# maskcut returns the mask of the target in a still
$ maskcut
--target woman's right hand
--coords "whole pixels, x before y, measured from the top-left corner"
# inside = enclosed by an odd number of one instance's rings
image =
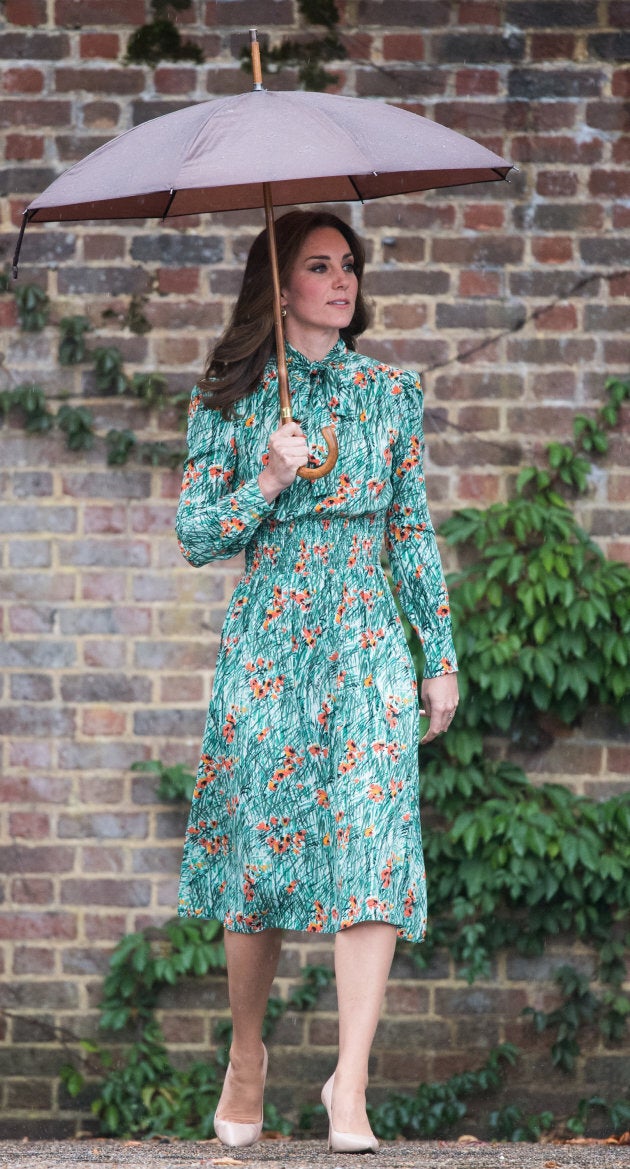
[[[270,435],[268,444],[269,460],[267,465],[257,478],[262,493],[268,502],[272,501],[277,495],[294,481],[299,468],[308,462],[308,447],[306,437],[298,422],[292,421],[282,425]]]

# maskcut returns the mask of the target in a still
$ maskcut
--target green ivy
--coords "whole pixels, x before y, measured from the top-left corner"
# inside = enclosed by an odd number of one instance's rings
[[[147,64],[154,68],[161,60],[178,61],[191,61],[197,64],[203,63],[203,53],[200,47],[189,41],[184,41],[177,27],[165,14],[169,8],[181,11],[190,9],[192,0],[150,0],[154,15],[153,20],[137,28],[128,41],[125,58],[125,64]]]
[[[59,323],[60,339],[58,350],[58,358],[61,365],[71,365],[83,363],[87,357],[87,350],[85,334],[91,330],[91,324],[85,316],[64,317]]]
[[[96,386],[99,393],[130,395],[150,409],[163,409],[180,405],[188,399],[188,393],[169,395],[167,382],[163,375],[154,371],[135,372],[130,379],[125,372],[122,353],[115,346],[101,346],[90,352],[87,347],[87,335],[92,329],[87,317],[76,315],[59,320],[58,358],[61,365],[68,366],[93,362]],[[44,390],[38,385],[25,383],[11,390],[0,391],[0,412],[4,418],[14,412],[22,418],[25,431],[32,433],[46,433],[56,427],[65,434],[67,447],[74,451],[91,449],[97,436],[91,411],[87,407],[64,404],[55,414],[49,408]],[[141,463],[172,468],[180,466],[188,455],[184,444],[158,441],[139,441],[132,430],[109,430],[105,438],[109,465],[124,465],[132,455]],[[37,285],[26,285],[14,290],[7,272],[0,272],[0,292],[10,292],[16,297],[21,326],[26,331],[42,330],[47,323],[49,310],[48,298]],[[141,310],[146,298],[132,297],[125,314],[104,314],[118,317],[125,327],[136,333],[146,332],[151,327]]]
[[[49,298],[45,291],[36,285],[26,284],[16,288],[13,293],[16,300],[20,325],[23,330],[29,332],[42,331],[48,322],[50,306]]]

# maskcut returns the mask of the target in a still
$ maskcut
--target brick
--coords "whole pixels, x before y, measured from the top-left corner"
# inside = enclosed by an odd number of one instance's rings
[[[532,28],[575,27],[589,27],[598,24],[597,0],[574,0],[569,6],[562,0],[508,0],[506,8],[506,20]]]
[[[461,0],[457,6],[456,19],[457,26],[473,24],[472,25],[492,26],[501,24],[501,13],[494,0]]]
[[[117,942],[125,932],[126,916],[122,914],[100,912],[98,913],[86,912],[84,919],[85,936],[90,941],[112,941]]]
[[[158,93],[175,94],[189,94],[194,91],[197,81],[197,70],[190,67],[161,65],[154,71],[154,80],[155,88]]]
[[[220,27],[243,26],[247,27],[253,19],[261,25],[291,25],[293,21],[293,12],[290,0],[234,0],[216,0],[216,3],[206,6],[216,14],[211,23]]]
[[[540,332],[564,332],[575,331],[578,327],[578,318],[575,306],[571,305],[555,305],[539,314],[535,321],[535,329]]]
[[[627,61],[630,57],[630,32],[626,31],[610,33],[596,33],[587,37],[587,46],[589,53],[595,57],[605,61]]]
[[[52,700],[54,692],[52,678],[39,674],[12,674],[10,678],[10,688],[11,698],[15,701],[26,701],[39,702]]]
[[[73,711],[37,706],[23,705],[16,707],[7,707],[0,711],[0,733],[24,737],[46,737],[53,735],[72,734],[75,726],[75,717]]]
[[[605,332],[618,331],[627,332],[629,321],[628,306],[600,305],[585,305],[584,316],[584,328],[589,332]]]
[[[78,999],[78,988],[65,981],[55,981],[47,979],[37,984],[37,1000],[39,1009],[77,1009],[79,1004]],[[8,983],[0,984],[0,1003],[14,1010],[21,1006],[32,1009],[33,1001],[33,987],[26,981],[15,983]],[[12,1074],[19,1074],[17,1070]]]
[[[458,289],[459,295],[465,298],[473,297],[500,296],[500,275],[495,272],[485,272],[472,270],[468,271],[464,270],[459,273],[458,280]]]
[[[525,52],[525,36],[514,29],[503,33],[449,33],[438,35],[433,38],[432,51],[434,59],[439,62],[446,62],[450,65],[459,62],[466,64],[486,64],[490,62],[516,62],[523,59]]]
[[[64,742],[59,744],[58,751],[59,768],[70,771],[99,770],[110,771],[126,770],[139,758],[145,757],[142,748],[139,744],[110,742],[95,744]]]
[[[383,56],[385,60],[408,61],[419,61],[424,59],[424,40],[422,36],[411,34],[384,34],[382,44]]]
[[[627,198],[630,194],[630,177],[626,171],[620,170],[594,170],[591,174],[589,180],[589,192],[593,195],[608,198]]]
[[[113,641],[112,638],[100,641],[89,640],[83,643],[83,662],[88,668],[123,669],[127,659],[126,644],[123,640]]]
[[[147,815],[140,813],[132,813],[96,812],[74,815],[62,814],[59,819],[59,836],[63,839],[80,839],[91,838],[122,839],[145,838],[148,825]]]
[[[544,237],[532,239],[531,243],[532,255],[537,262],[555,264],[574,262],[572,238],[566,237]]]
[[[76,649],[70,641],[57,641],[51,640],[33,641],[23,640],[12,642],[6,642],[0,646],[0,666],[11,668],[18,668],[32,666],[55,669],[74,665],[76,658]]]
[[[630,134],[616,141],[613,146],[612,159],[613,163],[618,164],[623,164],[630,161]],[[626,226],[630,211],[627,206],[613,207],[613,226]]]
[[[145,235],[133,237],[130,252],[132,259],[144,262],[158,261],[162,266],[174,265],[178,267],[211,264],[221,262],[224,257],[224,243],[220,237],[210,236],[186,236],[166,230],[158,235]]]
[[[101,0],[55,0],[54,19],[56,25],[82,29],[87,25],[105,26],[109,25],[131,27],[143,24],[146,17],[144,0],[108,0],[105,6]]]
[[[99,541],[84,539],[80,541],[67,541],[60,545],[60,562],[67,567],[116,567],[123,566],[137,568],[147,567],[150,562],[150,546],[137,540],[132,544],[112,538]]]
[[[55,950],[33,946],[16,946],[13,955],[13,974],[54,974],[56,959]]]
[[[55,73],[55,84],[58,93],[75,92],[85,92],[89,94],[118,94],[126,96],[142,92],[145,82],[144,71],[139,68],[128,67],[124,69],[116,68],[77,68],[64,66],[57,69]]]
[[[91,59],[95,58],[116,59],[120,52],[120,39],[117,33],[82,33],[79,38],[79,54],[81,58]]]
[[[355,84],[357,96],[380,96],[399,99],[402,93],[406,99],[413,97],[431,97],[445,93],[447,80],[446,72],[436,67],[425,67],[415,69],[411,67],[395,68],[388,66],[387,72],[377,72],[372,68],[357,68]]]
[[[3,71],[1,84],[4,91],[9,94],[18,93],[41,93],[44,87],[45,78],[41,70],[25,66],[17,68],[10,68]]]
[[[499,90],[499,73],[493,69],[475,68],[458,69],[455,76],[455,92],[459,96],[496,95]]]
[[[22,910],[18,913],[0,912],[0,939],[9,940],[16,938],[23,941],[29,939],[71,940],[76,936],[77,926],[75,915],[61,912],[31,912],[27,910]]]
[[[475,264],[501,267],[506,264],[518,264],[523,255],[523,240],[509,236],[498,236],[490,238],[481,237],[477,239],[439,237],[432,240],[432,260],[437,263],[460,264],[464,265]]]
[[[38,129],[45,127],[67,126],[72,124],[72,107],[70,102],[50,99],[32,100],[9,99],[0,102],[0,127],[6,127],[12,129],[17,126],[23,127],[32,126]],[[53,171],[47,182],[51,182],[55,176]]]
[[[54,885],[51,880],[39,877],[19,877],[12,880],[10,884],[9,898],[14,905],[25,904],[34,907],[38,905],[48,906],[54,901]]]
[[[486,329],[498,330],[516,328],[523,321],[525,314],[524,306],[518,302],[509,301],[503,302],[477,302],[467,304],[437,303],[436,308],[436,324],[439,329],[467,329],[471,330]]]
[[[525,98],[537,101],[543,98],[575,98],[599,96],[602,90],[602,74],[597,70],[574,67],[570,69],[558,70],[536,69],[515,69],[511,72],[508,83],[508,96]]]
[[[42,812],[14,812],[9,815],[9,833],[11,837],[42,840],[50,834],[50,817]]]
[[[107,129],[111,130],[118,126],[121,112],[119,106],[114,102],[100,101],[86,102],[83,107],[83,120],[86,127],[96,129]]]
[[[92,948],[84,948],[64,949],[61,960],[63,973],[70,976],[75,975],[99,975],[104,976],[107,972],[111,955],[109,951]]]
[[[630,97],[630,68],[624,68],[614,71],[612,79],[611,91],[613,96],[624,98]]]
[[[105,702],[124,703],[149,702],[151,698],[151,682],[145,678],[120,674],[96,674],[83,673],[76,675],[62,676],[60,687],[61,698],[65,702],[82,703]]]
[[[23,59],[30,61],[37,60],[59,60],[69,55],[70,49],[70,43],[68,35],[54,32],[28,33],[5,32],[0,34],[0,59],[18,60]],[[22,0],[12,0],[13,3],[19,4]]]
[[[176,294],[182,295],[193,294],[199,292],[200,269],[194,268],[159,269],[158,274],[158,290],[161,295]]]
[[[192,677],[188,675],[172,674],[174,675],[161,676],[159,680],[159,702],[169,705],[177,701],[197,703],[202,701],[205,696],[205,687],[203,681],[200,677]]]
[[[85,294],[108,297],[121,295],[144,294],[149,291],[150,277],[148,272],[138,267],[119,267],[109,266],[98,268],[77,268],[69,267],[60,269],[58,276],[58,286],[60,295],[81,295]]]
[[[154,710],[139,711],[134,714],[134,734],[138,736],[186,738],[198,738],[200,732],[202,719],[199,712],[182,709],[163,709],[158,711]]]
[[[5,18],[8,22],[13,24],[35,26],[39,24],[45,24],[47,19],[46,0],[5,0],[4,11]]]
[[[530,37],[530,61],[561,59],[569,61],[575,59],[576,51],[578,42],[576,36],[572,33],[546,33],[535,33]]]
[[[38,532],[42,530],[53,533],[69,533],[76,530],[77,522],[77,516],[76,509],[72,507],[38,506],[19,505],[15,504],[11,508],[1,510],[0,515],[0,532],[16,533],[25,532]]]
[[[48,633],[52,630],[56,615],[54,608],[47,606],[21,606],[13,605],[9,610],[9,624],[13,633]]]
[[[48,540],[19,540],[11,543],[9,550],[9,559],[11,568],[22,568],[49,567],[51,563],[51,556],[52,542]]]
[[[599,130],[610,131],[621,131],[630,129],[630,113],[626,102],[613,102],[609,100],[587,103],[585,119],[586,124]]]
[[[61,880],[60,889],[60,902],[66,905],[82,905],[88,902],[93,905],[136,907],[148,906],[151,899],[151,887],[149,882],[144,882],[136,879],[132,881],[101,878],[95,879],[69,879]]]
[[[465,499],[473,501],[478,506],[488,506],[498,501],[499,497],[499,481],[497,477],[492,475],[473,473],[460,473],[458,480],[458,494]]]

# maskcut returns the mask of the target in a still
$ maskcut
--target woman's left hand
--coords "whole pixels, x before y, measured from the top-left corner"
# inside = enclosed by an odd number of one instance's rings
[[[459,700],[457,678],[455,673],[450,673],[433,678],[424,678],[421,687],[421,696],[424,709],[420,712],[430,718],[430,726],[421,740],[422,744],[428,743],[438,735],[447,731],[454,716]]]

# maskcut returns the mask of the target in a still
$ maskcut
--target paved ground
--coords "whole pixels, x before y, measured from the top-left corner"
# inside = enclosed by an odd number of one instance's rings
[[[87,1169],[99,1165],[124,1169],[206,1169],[241,1166],[251,1169],[362,1169],[511,1169],[630,1169],[630,1146],[595,1144],[492,1144],[456,1142],[398,1142],[382,1145],[378,1154],[365,1156],[329,1154],[323,1142],[264,1141],[250,1149],[229,1150],[216,1141],[171,1143],[149,1142],[126,1142],[89,1139],[81,1141],[34,1142],[0,1142],[0,1169]]]

